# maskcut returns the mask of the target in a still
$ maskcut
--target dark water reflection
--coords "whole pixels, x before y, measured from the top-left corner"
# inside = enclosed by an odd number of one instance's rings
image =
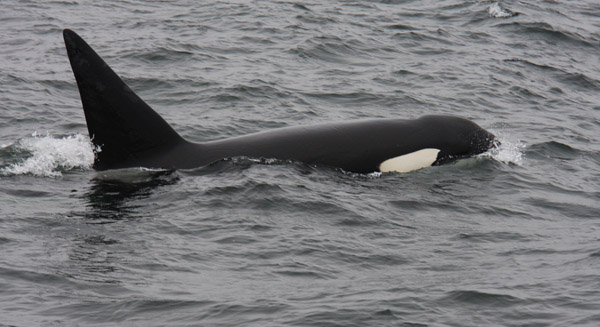
[[[144,228],[142,219],[153,213],[145,208],[148,204],[146,200],[162,187],[175,184],[181,179],[175,171],[151,171],[134,169],[97,172],[90,181],[87,189],[81,196],[85,208],[81,211],[71,212],[67,217],[75,218],[58,237],[64,240],[66,258],[51,262],[60,275],[72,281],[85,284],[84,288],[94,290],[103,285],[112,285],[114,294],[109,295],[131,294],[128,284],[136,284],[130,280],[133,275],[130,270],[135,266],[146,265],[142,258],[147,250],[148,242],[138,231]]]
[[[162,186],[176,184],[180,179],[175,171],[153,171],[128,169],[108,172],[99,172],[96,177],[91,180],[91,184],[88,190],[83,196],[85,200],[87,209],[84,213],[84,218],[95,224],[110,223],[120,220],[135,218],[144,215],[136,210],[143,205],[138,201],[132,200],[142,200],[147,198],[152,195],[154,191]]]

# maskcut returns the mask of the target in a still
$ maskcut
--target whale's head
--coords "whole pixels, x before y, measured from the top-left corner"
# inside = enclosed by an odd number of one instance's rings
[[[469,120],[463,118],[451,116],[424,116],[419,119],[424,120],[428,127],[434,129],[436,148],[440,149],[436,159],[433,165],[439,165],[449,163],[464,158],[472,157],[485,152],[500,144],[496,136]]]
[[[434,165],[440,165],[450,163],[459,159],[471,157],[486,152],[499,143],[494,135],[467,119],[453,116],[431,115],[422,117],[414,121],[410,121],[409,128],[404,124],[399,130],[398,139],[409,140],[400,155],[388,158],[377,166],[380,172],[407,172]]]

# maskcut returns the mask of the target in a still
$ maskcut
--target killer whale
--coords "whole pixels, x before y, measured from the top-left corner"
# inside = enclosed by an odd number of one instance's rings
[[[405,172],[433,165],[443,164],[482,153],[494,145],[496,137],[468,119],[453,116],[431,115],[412,120],[400,119],[374,119],[281,128],[227,139],[200,143],[193,143],[185,140],[156,112],[129,88],[93,49],[75,32],[65,28],[63,35],[68,57],[77,83],[90,137],[94,146],[101,148],[95,156],[94,169],[101,170],[136,167],[175,169],[189,169],[204,166],[223,159],[236,157],[269,158],[301,162],[306,164],[328,166],[355,173],[388,172]]]

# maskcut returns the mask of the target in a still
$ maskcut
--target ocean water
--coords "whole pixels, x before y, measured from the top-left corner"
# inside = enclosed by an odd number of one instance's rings
[[[595,1],[114,1],[2,1],[0,8],[0,326],[600,326],[600,5]],[[94,154],[61,34],[63,28],[73,29],[89,42],[114,70],[185,138],[192,141],[214,140],[279,127],[367,118],[415,118],[428,114],[450,114],[466,117],[498,135],[503,145],[477,158],[403,174],[350,174],[332,168],[237,158],[186,171],[135,169],[100,172],[91,169]]]

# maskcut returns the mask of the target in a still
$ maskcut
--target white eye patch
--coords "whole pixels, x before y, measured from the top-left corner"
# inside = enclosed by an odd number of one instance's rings
[[[437,160],[437,156],[440,151],[439,149],[427,148],[389,159],[379,165],[379,170],[382,172],[399,172],[401,173],[408,172],[430,166]]]

